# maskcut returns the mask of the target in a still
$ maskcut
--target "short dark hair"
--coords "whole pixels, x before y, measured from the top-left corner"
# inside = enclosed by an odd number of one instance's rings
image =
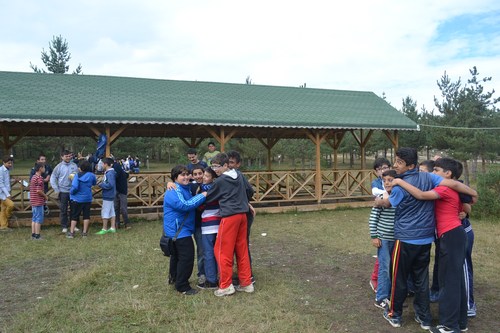
[[[230,163],[229,162],[229,158],[227,154],[225,153],[218,153],[213,159],[212,157],[211,164],[218,164],[222,166],[222,165]]]
[[[217,178],[218,177],[214,170],[210,167],[208,167],[204,169],[204,172],[207,172],[211,174],[213,179]]]
[[[418,165],[423,166],[424,166],[430,171],[428,172],[432,172],[435,165],[435,161],[433,160],[426,160],[422,162]]]
[[[373,168],[375,170],[380,167],[384,165],[386,165],[390,167],[391,165],[390,161],[386,158],[381,157],[379,158],[378,158],[374,161]]]
[[[92,172],[92,167],[89,161],[84,159],[79,161],[78,166],[82,172]]]
[[[200,170],[204,171],[204,167],[200,164],[194,164],[193,166],[192,164],[191,171],[190,173],[192,174],[194,170],[200,169]]]
[[[231,158],[232,158],[237,162],[235,163],[240,163],[241,161],[241,156],[239,152],[235,150],[230,150],[232,151],[227,152],[228,159]]]
[[[61,156],[68,155],[72,154],[72,152],[66,149],[65,149],[61,151]]]
[[[4,155],[3,159],[3,163],[6,163],[10,161],[13,161],[13,157],[9,155]]]
[[[187,154],[197,154],[197,150],[194,148],[190,148],[187,150]]]
[[[45,157],[47,156],[43,153],[40,153],[38,156],[37,160],[40,160],[41,157]]]
[[[211,142],[208,142],[207,146],[211,145],[215,146],[215,143],[213,141],[209,141]]]
[[[171,179],[175,182],[179,175],[184,172],[188,172],[189,174],[189,171],[185,165],[177,165],[171,169]]]
[[[415,148],[405,147],[401,147],[403,148],[399,148],[396,152],[396,156],[398,157],[405,162],[407,166],[413,165],[416,166],[418,165],[418,154],[416,149]]]
[[[44,163],[36,162],[34,168],[35,172],[39,171],[41,168],[45,167],[45,164]]]
[[[392,169],[391,169],[384,171],[382,174],[382,178],[388,176],[395,178],[397,178],[397,174],[396,170]]]
[[[113,166],[114,162],[112,158],[108,157],[106,157],[102,159],[103,164],[105,164],[109,166]]]
[[[459,168],[458,163],[455,159],[443,157],[435,161],[435,167],[438,167],[443,169],[443,171],[450,171],[453,179],[457,179],[461,176],[461,171],[459,174]]]

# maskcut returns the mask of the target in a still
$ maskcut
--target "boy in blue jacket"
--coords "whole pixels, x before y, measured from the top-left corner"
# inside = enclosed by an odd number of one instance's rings
[[[79,173],[75,175],[72,180],[70,192],[70,199],[71,211],[70,215],[71,221],[70,226],[70,230],[67,234],[67,238],[73,239],[80,214],[83,214],[83,228],[82,237],[86,237],[87,235],[90,222],[90,210],[92,199],[92,186],[96,184],[96,178],[92,171],[91,164],[86,160],[79,161]]]
[[[114,201],[116,194],[116,173],[113,167],[113,159],[107,157],[102,160],[104,169],[104,176],[103,181],[98,185],[102,190],[103,206],[102,204],[101,216],[103,220],[103,225],[102,229],[95,234],[102,235],[109,233],[116,233],[115,218]],[[110,227],[108,230],[108,219],[110,222]]]

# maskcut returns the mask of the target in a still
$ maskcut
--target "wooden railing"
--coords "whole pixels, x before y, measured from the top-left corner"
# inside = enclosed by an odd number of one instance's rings
[[[333,170],[321,171],[321,191],[316,191],[316,172],[312,170],[302,170],[298,171],[267,171],[243,172],[255,190],[255,194],[252,200],[254,206],[313,204],[343,201],[357,201],[371,198],[371,182],[375,176],[372,170]],[[170,180],[169,175],[165,173],[142,173],[138,174],[131,174],[129,178],[128,204],[130,209],[139,209],[146,212],[148,209],[161,210],[166,183]],[[12,184],[12,199],[15,203],[15,211],[20,212],[31,212],[28,194],[28,188],[22,184],[27,184],[27,179],[20,179]],[[102,205],[102,197],[100,188],[94,187],[94,194],[93,209],[99,209]],[[54,212],[58,210],[56,194],[50,189],[48,193],[49,197],[49,208]],[[103,176],[98,176],[99,183]]]

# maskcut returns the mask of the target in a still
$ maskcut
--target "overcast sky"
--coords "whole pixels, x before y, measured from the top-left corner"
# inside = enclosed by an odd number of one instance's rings
[[[453,80],[470,78],[469,69],[476,65],[481,76],[493,76],[493,83],[486,88],[496,88],[498,98],[500,91],[500,0],[378,0],[344,1],[318,0],[301,1],[263,0],[244,1],[206,0],[151,1],[111,0],[66,1],[46,0],[0,0],[0,71],[31,72],[30,63],[44,67],[39,55],[43,47],[48,51],[48,44],[54,35],[62,35],[68,42],[71,54],[70,72],[81,62],[84,74],[122,76],[165,79],[241,83],[250,75],[254,84],[289,86],[297,87],[305,83],[312,88],[371,91],[379,95],[385,93],[389,102],[396,108],[401,108],[403,98],[410,95],[420,107],[433,108],[433,97],[440,94],[436,82],[446,71]]]

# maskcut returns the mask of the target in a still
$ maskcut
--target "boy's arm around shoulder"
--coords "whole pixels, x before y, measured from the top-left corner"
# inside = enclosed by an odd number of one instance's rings
[[[419,200],[434,200],[439,199],[439,195],[434,191],[422,191],[416,187],[399,178],[395,178],[392,182],[393,186],[396,185],[401,187],[405,190],[411,195],[415,198]]]
[[[450,179],[443,179],[440,184],[440,185],[448,187],[456,191],[457,192],[472,196],[472,200],[471,203],[475,203],[478,199],[478,192],[472,189],[468,186],[464,184],[459,181]]]

